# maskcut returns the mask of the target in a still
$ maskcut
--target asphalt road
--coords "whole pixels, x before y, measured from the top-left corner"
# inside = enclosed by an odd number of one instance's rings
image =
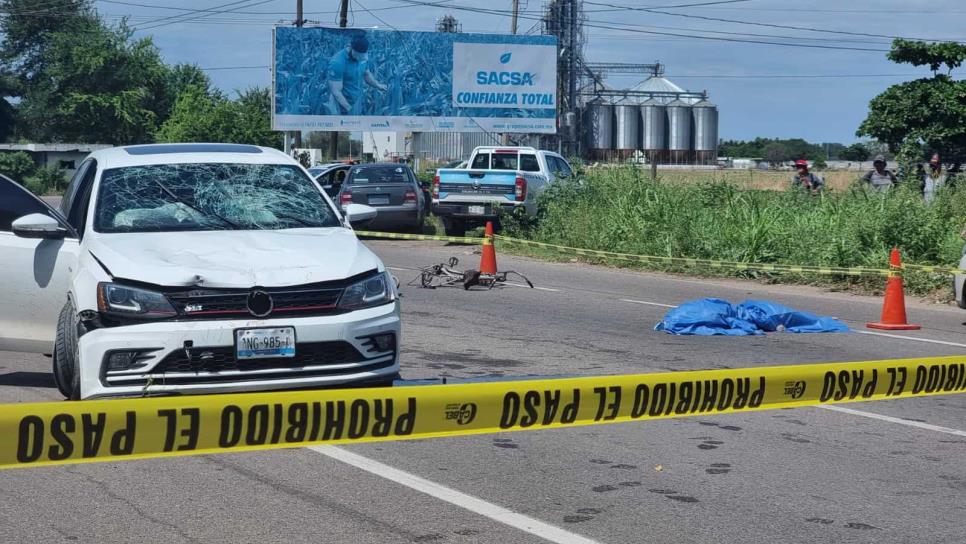
[[[574,542],[964,542],[962,523],[966,509],[966,395],[848,405],[849,411],[811,408],[473,437],[31,469],[0,472],[0,541],[9,542]],[[924,330],[885,335],[864,334],[860,325],[878,317],[881,300],[802,287],[766,286],[752,282],[693,279],[569,264],[550,264],[499,255],[501,268],[523,271],[540,289],[508,286],[490,291],[404,288],[403,377],[408,379],[586,375],[655,372],[966,353],[966,311],[909,301],[909,314]],[[858,332],[820,335],[771,334],[764,337],[675,337],[651,330],[669,306],[706,295],[729,299],[764,298],[846,320]],[[0,352],[0,403],[57,399],[46,357]],[[417,275],[412,269],[456,256],[474,268],[478,261],[471,248],[414,242],[370,242],[404,284]]]

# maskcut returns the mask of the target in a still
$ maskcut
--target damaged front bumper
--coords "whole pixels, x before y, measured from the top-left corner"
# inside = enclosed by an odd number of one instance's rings
[[[82,398],[176,394],[205,394],[303,388],[386,381],[399,372],[398,349],[400,338],[399,302],[336,315],[293,318],[216,320],[210,321],[164,321],[92,330],[78,339]],[[235,334],[236,329],[294,327],[296,340],[294,357],[253,359],[236,359]],[[130,365],[109,365],[113,355],[116,360],[128,360]]]

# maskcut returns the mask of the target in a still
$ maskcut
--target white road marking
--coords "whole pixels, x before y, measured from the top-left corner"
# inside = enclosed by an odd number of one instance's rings
[[[562,544],[600,544],[593,540],[513,511],[401,470],[334,446],[310,446],[309,449],[331,458],[426,494],[443,501],[552,542]]]
[[[829,405],[815,406],[817,408],[870,418],[917,428],[959,436],[966,437],[966,431],[959,430],[916,421],[912,421],[894,417],[837,406]]]
[[[560,292],[560,289],[546,288],[547,287],[534,286],[533,289],[551,292]],[[530,285],[521,284],[510,282],[502,282],[502,284],[518,287],[530,288]]]
[[[661,307],[670,308],[676,308],[678,305],[672,305],[660,303],[627,299],[620,299],[620,301],[625,302],[646,305]]]
[[[946,341],[924,338],[901,335],[868,331],[858,330],[853,330],[853,332],[860,334],[872,335],[898,339],[916,341],[920,342],[944,345],[966,348],[966,344]]]
[[[391,270],[400,271],[409,271],[418,270],[416,269],[410,268],[400,267],[387,266],[387,269]]]

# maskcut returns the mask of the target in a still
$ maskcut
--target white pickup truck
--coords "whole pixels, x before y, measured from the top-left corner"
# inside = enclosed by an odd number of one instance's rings
[[[518,214],[533,217],[537,211],[536,198],[548,184],[562,178],[573,176],[573,170],[564,158],[556,153],[528,147],[507,147],[483,146],[474,149],[466,168],[438,169],[433,182],[433,212],[442,219],[446,234],[450,236],[464,236],[466,229],[482,225],[489,221],[497,221],[502,214]]]

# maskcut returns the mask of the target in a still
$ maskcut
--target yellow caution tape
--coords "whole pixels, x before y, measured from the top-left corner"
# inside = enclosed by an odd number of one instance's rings
[[[585,249],[505,237],[497,235],[497,239],[502,242],[517,245],[545,248],[569,254],[613,259],[654,264],[696,267],[708,269],[718,269],[775,272],[808,273],[826,275],[845,275],[852,276],[871,275],[887,277],[893,274],[897,274],[899,270],[879,269],[860,267],[835,267],[725,261],[705,259],[640,255]]]
[[[950,267],[935,266],[929,265],[907,264],[903,263],[903,268],[906,269],[929,273],[946,274],[956,275],[957,274],[961,275],[966,274],[966,270]]]
[[[484,238],[440,236],[381,232],[355,230],[356,236],[364,237],[386,239],[433,241],[440,241],[465,244],[481,244]]]
[[[494,239],[508,244],[543,248],[574,255],[586,256],[662,265],[695,267],[709,269],[796,273],[827,275],[861,276],[866,275],[885,277],[901,274],[904,269],[927,273],[946,274],[966,274],[966,270],[956,268],[930,265],[904,264],[899,268],[838,267],[726,261],[694,258],[653,256],[586,249],[495,235]],[[366,231],[355,231],[358,236],[373,238],[406,240],[439,241],[474,245],[483,243],[487,238],[423,235]]]
[[[360,443],[566,427],[818,405],[966,392],[966,356],[944,357],[649,374],[404,387],[65,402],[10,404],[0,406],[0,468],[7,468],[257,450],[320,444]]]

